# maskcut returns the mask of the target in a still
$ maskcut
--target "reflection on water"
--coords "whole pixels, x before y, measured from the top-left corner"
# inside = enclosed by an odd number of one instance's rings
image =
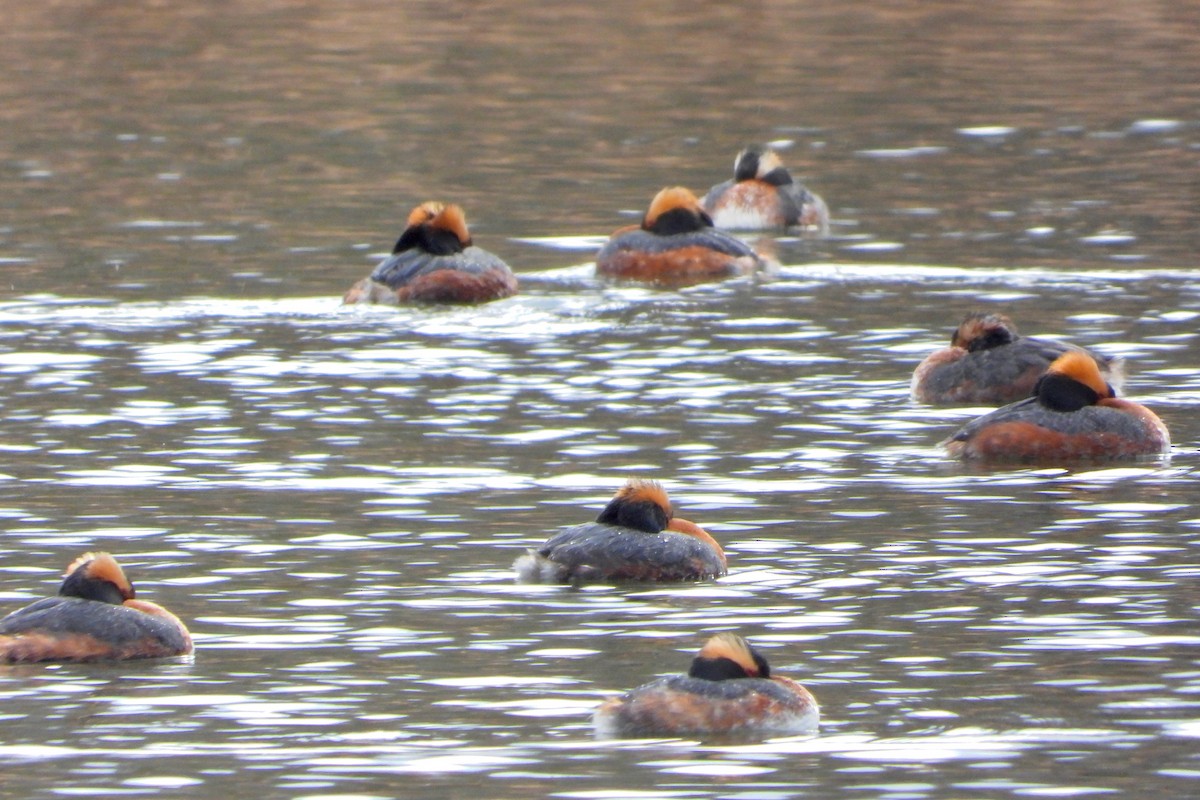
[[[960,790],[1027,792],[1120,789],[1133,780],[1090,777],[1089,760],[1150,749],[1164,769],[1190,770],[1196,637],[1189,589],[1195,427],[1184,410],[1196,395],[1183,332],[1197,299],[1187,273],[1131,274],[879,269],[820,265],[788,268],[769,284],[734,283],[663,293],[547,279],[521,297],[477,309],[339,310],[334,299],[109,303],[30,298],[0,308],[8,343],[0,368],[6,415],[6,595],[12,606],[52,589],[57,569],[83,547],[117,550],[143,592],[189,619],[198,644],[194,660],[121,667],[13,668],[0,681],[10,721],[3,751],[30,782],[48,760],[68,766],[60,787],[192,787],[206,796],[251,779],[268,792],[339,794],[409,773],[445,792],[482,779],[546,794],[569,775],[569,797],[646,784],[706,795],[713,777],[730,787],[837,785],[850,792],[910,783],[912,770],[937,764]],[[927,321],[967,283],[980,297],[1021,283],[1038,292],[1079,291],[1082,301],[1051,327],[1090,347],[1139,354],[1130,381],[1165,417],[1181,447],[1170,462],[977,473],[946,461],[934,445],[973,410],[920,408],[907,401],[907,373],[944,335]],[[803,676],[827,710],[821,736],[762,744],[593,744],[587,718],[599,699],[685,665],[703,631],[729,627],[752,634],[780,671]],[[715,584],[571,588],[516,586],[510,563],[556,528],[591,517],[627,473],[667,479],[678,506],[728,545],[732,574]],[[1142,313],[1139,292],[1150,285],[1177,296],[1174,306]],[[897,311],[887,320],[854,315],[854,304],[885,302]],[[1033,318],[1057,313],[1032,296],[1011,302]],[[1019,770],[1021,780],[994,778],[998,764]]]
[[[969,21],[947,3],[902,3],[871,9],[824,3],[658,9],[630,3],[556,8],[373,4],[10,4],[0,108],[10,135],[0,145],[0,262],[9,292],[0,301],[0,602],[11,609],[54,590],[60,570],[86,548],[115,551],[141,592],[187,619],[198,643],[193,659],[138,664],[7,668],[0,672],[4,789],[18,797],[105,793],[309,797],[481,794],[491,797],[738,797],[1185,796],[1197,769],[1196,483],[1198,372],[1195,195],[1200,20],[1190,6],[1093,3],[1083,9],[1035,1],[975,8]],[[1128,393],[1161,414],[1177,445],[1171,459],[1069,468],[982,470],[948,462],[936,444],[979,410],[917,407],[906,397],[911,369],[975,306],[1005,309],[1027,334],[1051,334],[1128,359]],[[590,260],[600,242],[668,183],[702,189],[727,177],[735,152],[749,140],[772,140],[834,211],[831,237],[764,240],[784,266],[774,275],[670,292],[594,282]],[[781,673],[801,677],[823,703],[821,734],[766,742],[593,742],[588,717],[601,698],[685,667],[705,633],[730,627],[751,637]],[[514,584],[513,558],[562,526],[590,519],[629,474],[663,479],[680,511],[726,544],[731,575],[698,585],[565,588]],[[478,242],[518,267],[524,293],[477,309],[340,309],[337,298],[392,243],[405,210],[428,196],[463,202]]]

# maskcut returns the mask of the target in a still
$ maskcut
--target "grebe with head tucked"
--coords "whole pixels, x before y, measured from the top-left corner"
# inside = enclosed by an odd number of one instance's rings
[[[1066,343],[1019,335],[1016,327],[1006,315],[987,312],[975,312],[967,315],[952,335],[950,347],[936,351],[925,358],[914,371],[911,384],[911,395],[916,401],[937,405],[1002,405],[1029,397],[1036,383],[1055,359],[1068,352],[1084,352],[1095,359],[1107,381],[1119,391],[1123,381],[1122,362]]]
[[[412,210],[406,227],[396,244],[391,255],[377,266],[371,275],[355,284],[344,297],[344,303],[479,303],[511,296],[517,293],[517,279],[508,266],[497,256],[473,245],[461,206],[426,201]]]
[[[705,531],[694,523],[673,516],[667,493],[658,482],[634,479],[626,483],[604,509],[595,522],[571,527],[555,535],[538,548],[519,558],[514,565],[520,579],[527,582],[572,583],[591,581],[684,581],[718,577],[726,573],[726,559],[721,546]]]
[[[615,231],[596,256],[596,269],[600,276],[670,285],[681,285],[716,280],[749,273],[764,265],[764,261],[744,241],[714,228],[711,218],[700,206],[692,192],[682,186],[662,189],[653,200],[639,227],[630,226]]]
[[[828,233],[829,217],[825,201],[795,180],[772,148],[755,145],[742,150],[735,159],[734,178],[712,187],[702,200],[702,205],[717,227],[735,230],[767,230],[797,226]]]
[[[113,557],[104,552],[88,552],[68,566],[57,596],[40,600],[0,619],[0,663],[119,660],[183,655],[192,652],[192,640],[184,624],[167,610],[151,602],[135,599],[134,589]]]
[[[1154,413],[1138,403],[1117,398],[1111,386],[1105,382],[1094,359],[1086,353],[1073,351],[1060,356],[1038,381],[1032,397],[1003,407],[970,422],[944,443],[951,455],[966,459],[1024,461],[1097,460],[1160,455],[1169,453],[1170,443],[1167,428]]]
[[[723,734],[782,735],[810,732],[817,730],[820,715],[818,703],[810,692],[794,680],[772,675],[765,659],[743,638],[731,633],[722,633],[709,638],[693,661],[688,674],[658,679],[602,704],[592,717],[596,734],[603,737],[703,736]]]

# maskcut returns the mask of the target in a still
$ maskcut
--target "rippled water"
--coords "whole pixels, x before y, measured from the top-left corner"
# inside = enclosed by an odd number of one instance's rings
[[[193,659],[117,665],[11,667],[0,670],[0,793],[21,797],[111,793],[192,797],[795,797],[1189,796],[1200,773],[1197,475],[1200,285],[1195,279],[1199,29],[1192,9],[1095,3],[1075,11],[1033,1],[963,22],[944,3],[897,3],[877,12],[768,4],[667,13],[626,4],[515,17],[452,7],[449,15],[361,2],[324,8],[262,2],[244,10],[179,4],[15,7],[0,110],[13,133],[0,146],[0,266],[9,289],[0,300],[0,604],[11,609],[54,590],[61,568],[86,548],[114,551],[141,592],[188,620],[198,646]],[[946,460],[936,444],[979,409],[927,409],[908,400],[908,376],[968,309],[1004,308],[1028,334],[1053,334],[1128,359],[1127,392],[1162,415],[1177,445],[1170,459],[1072,468],[974,469]],[[593,248],[666,182],[702,188],[725,178],[738,146],[770,139],[829,202],[836,222],[829,240],[764,240],[784,266],[773,276],[672,291],[606,286],[591,279]],[[730,627],[750,636],[779,671],[804,680],[824,706],[819,735],[762,742],[594,742],[587,717],[601,698],[685,666],[706,633]],[[727,544],[731,575],[700,585],[564,588],[514,585],[511,561],[560,527],[589,519],[629,474],[663,479],[680,511]],[[521,274],[521,296],[473,309],[340,309],[338,297],[389,246],[408,207],[430,195],[464,202],[478,243],[503,255]],[[750,58],[738,49],[751,31],[766,41]]]

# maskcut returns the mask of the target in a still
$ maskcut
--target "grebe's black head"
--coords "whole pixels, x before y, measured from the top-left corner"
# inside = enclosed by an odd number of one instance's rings
[[[660,191],[652,201],[649,209],[643,219],[642,229],[663,236],[697,231],[714,226],[712,218],[703,210],[694,194],[684,187],[669,187]]]
[[[951,337],[951,346],[964,348],[969,352],[978,352],[1013,343],[1019,338],[1015,324],[1005,315],[996,313],[975,312],[967,315]]]
[[[766,148],[758,145],[751,145],[742,150],[735,159],[734,180],[740,182],[754,179],[758,176],[759,168],[759,162],[762,156],[766,152]]]
[[[794,182],[790,172],[784,167],[780,158],[771,148],[761,145],[752,145],[742,150],[735,160],[735,181],[759,180],[774,186],[785,186]]]
[[[449,255],[461,252],[472,244],[462,208],[454,204],[447,205],[436,202],[425,202],[413,209],[408,218],[407,226],[393,249],[393,255],[416,248],[434,255]]]
[[[649,533],[658,533],[666,528],[671,518],[671,508],[667,493],[658,482],[633,478],[621,488],[597,518],[598,523],[621,526]]]
[[[135,597],[134,589],[113,557],[104,552],[89,552],[75,560],[68,568],[58,592],[60,596],[75,597],[117,605]]]
[[[770,670],[767,661],[744,638],[732,633],[722,633],[714,636],[707,641],[693,661],[688,673],[690,677],[715,681],[745,678],[770,678]]]
[[[1097,403],[1103,399],[1115,397],[1114,389],[1103,379],[1094,358],[1082,352],[1072,351],[1061,356],[1052,363],[1045,374],[1040,377],[1034,389],[1034,395],[1042,406],[1054,411],[1073,412]]]

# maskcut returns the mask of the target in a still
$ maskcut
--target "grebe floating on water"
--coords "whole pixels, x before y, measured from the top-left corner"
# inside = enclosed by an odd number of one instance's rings
[[[593,581],[685,581],[718,577],[726,573],[726,560],[722,548],[708,533],[694,523],[673,516],[667,493],[658,482],[634,479],[626,483],[604,509],[595,522],[571,527],[553,536],[540,547],[519,558],[514,565],[520,579],[527,582],[574,583]]]
[[[406,228],[395,245],[391,256],[379,264],[370,276],[356,283],[343,298],[345,304],[368,303],[479,303],[511,296],[517,293],[517,278],[499,257],[473,245],[462,210],[458,205],[427,202],[418,206],[410,213]]]
[[[1025,461],[1097,460],[1159,455],[1169,452],[1170,442],[1167,428],[1154,413],[1140,404],[1115,397],[1115,392],[1104,380],[1094,359],[1084,352],[1068,352],[1058,358],[1038,381],[1032,397],[1003,407],[970,422],[944,443],[950,454],[964,459]]]
[[[1119,391],[1123,380],[1121,359],[1112,359],[1072,345],[1051,340],[1020,336],[1011,320],[1000,313],[977,312],[967,315],[952,335],[951,346],[928,355],[914,371],[911,386],[912,397],[920,402],[936,405],[1002,405],[1029,397],[1036,383],[1055,359],[1068,352],[1084,352],[1095,359],[1106,380]]]
[[[686,285],[751,273],[766,263],[744,241],[714,228],[710,217],[700,206],[692,192],[682,186],[662,189],[653,200],[639,227],[629,226],[616,231],[598,253],[596,261],[597,274],[607,277],[670,285]]]
[[[597,736],[609,737],[699,736],[721,734],[786,735],[816,731],[819,723],[819,707],[813,695],[799,683],[786,677],[772,676],[766,660],[743,638],[731,633],[721,633],[709,639],[693,661],[688,674],[658,679],[602,704],[592,717]]]
[[[733,230],[766,230],[798,226],[827,233],[829,225],[828,211],[824,200],[794,179],[773,150],[764,146],[751,146],[740,152],[735,160],[734,178],[712,187],[702,200],[702,205],[717,227]]]
[[[0,663],[118,660],[175,656],[190,653],[193,648],[191,637],[183,623],[167,610],[153,603],[135,599],[134,589],[113,557],[104,552],[88,552],[68,566],[57,596],[40,600],[0,619]]]

